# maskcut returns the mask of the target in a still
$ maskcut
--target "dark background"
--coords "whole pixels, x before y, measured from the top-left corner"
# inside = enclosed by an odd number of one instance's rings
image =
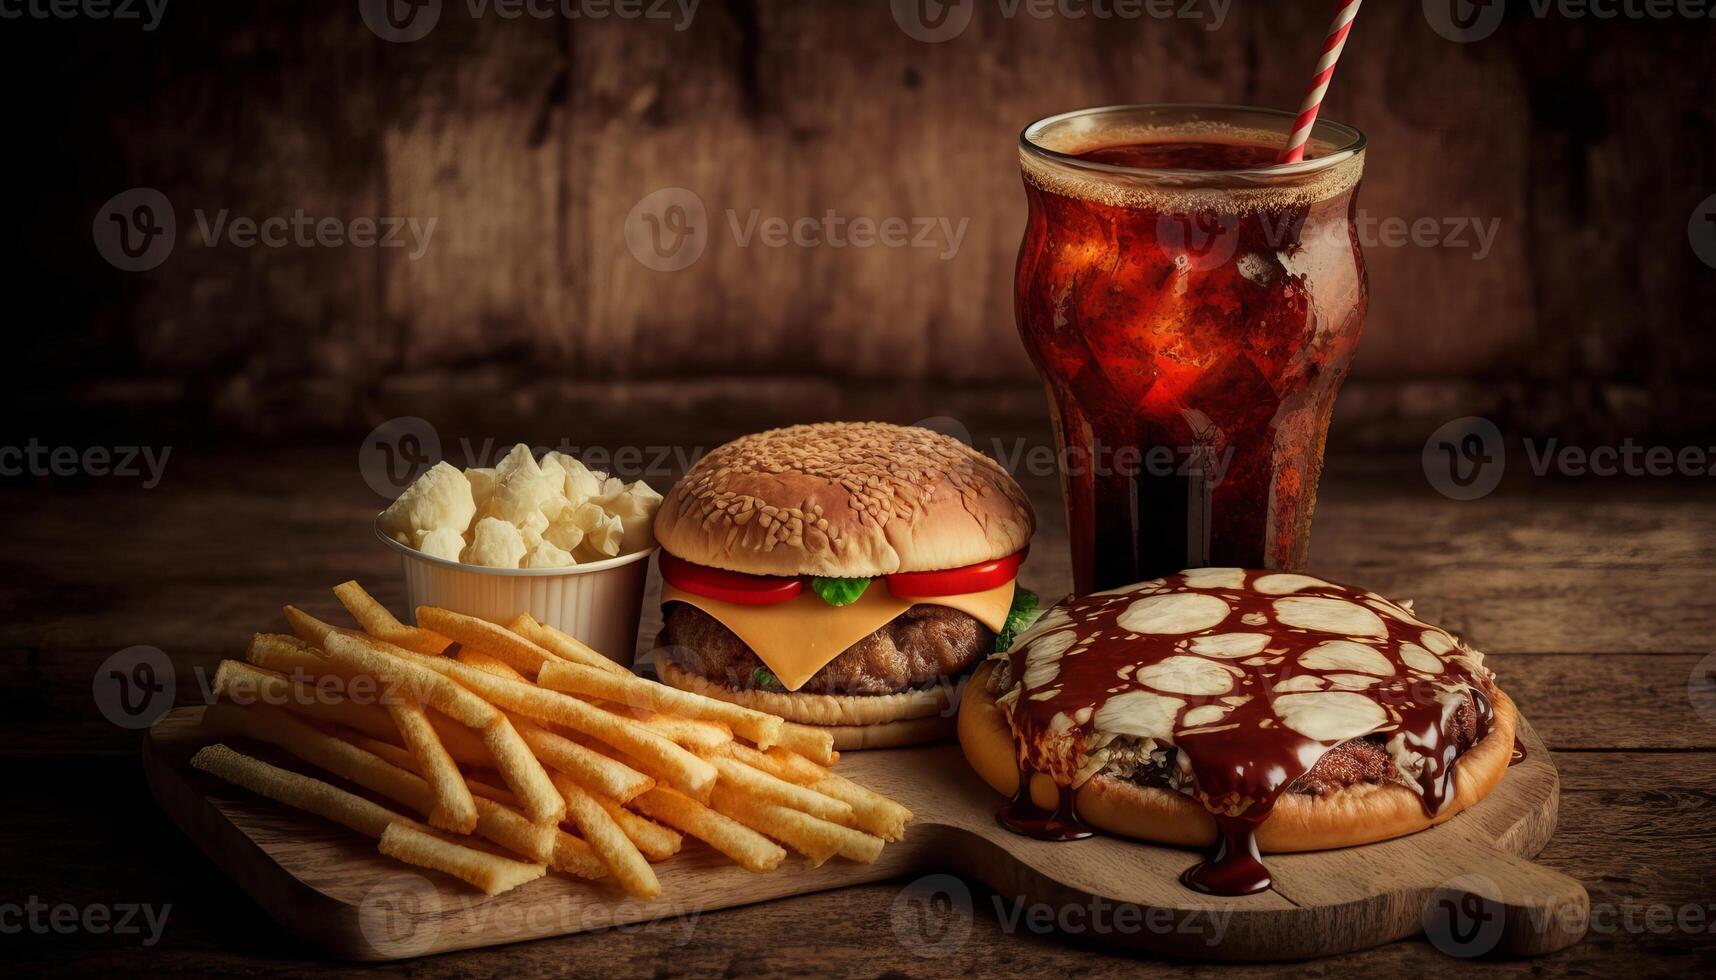
[[[16,435],[75,445],[131,438],[354,442],[385,418],[420,414],[446,433],[588,441],[590,427],[675,416],[741,424],[834,417],[1042,419],[1042,400],[1012,324],[1011,269],[1026,212],[1014,150],[1018,129],[1042,115],[1102,103],[1197,100],[1295,106],[1331,5],[1236,0],[1217,31],[1209,19],[1004,17],[998,0],[975,0],[964,32],[936,45],[909,37],[885,1],[702,0],[686,30],[673,20],[504,17],[449,0],[423,40],[389,44],[366,27],[356,2],[169,2],[158,28],[85,18],[0,20],[12,142],[11,371],[3,408]],[[1542,17],[1514,2],[1492,36],[1456,44],[1432,27],[1434,2],[1367,4],[1326,108],[1372,138],[1360,207],[1373,219],[1500,222],[1489,255],[1471,238],[1368,248],[1373,294],[1368,330],[1332,434],[1337,449],[1416,450],[1441,422],[1473,413],[1495,419],[1509,436],[1695,443],[1716,432],[1716,339],[1709,325],[1716,275],[1688,237],[1716,183],[1716,21]],[[969,218],[957,255],[921,249],[737,246],[725,215],[812,216]],[[194,212],[235,217],[435,218],[428,250],[205,244]],[[709,247],[683,272],[646,269],[625,247],[626,214],[644,196],[668,186],[691,189],[709,209]],[[120,272],[96,251],[91,227],[106,200],[139,186],[161,191],[176,210],[177,243],[152,271]]]

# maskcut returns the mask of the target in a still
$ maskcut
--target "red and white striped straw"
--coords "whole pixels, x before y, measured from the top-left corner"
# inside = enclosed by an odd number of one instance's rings
[[[1326,38],[1318,64],[1288,142],[1278,158],[1278,163],[1295,163],[1303,160],[1306,147],[1337,64],[1363,0],[1339,0],[1339,8]]]

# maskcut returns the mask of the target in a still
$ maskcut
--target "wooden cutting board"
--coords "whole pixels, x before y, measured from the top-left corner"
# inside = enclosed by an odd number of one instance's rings
[[[1519,733],[1527,754],[1483,803],[1437,828],[1397,840],[1339,851],[1266,857],[1276,885],[1260,895],[1227,899],[1202,895],[1180,886],[1177,876],[1199,858],[1195,852],[1104,837],[1058,844],[1021,838],[998,827],[993,815],[1001,799],[968,769],[957,746],[847,753],[838,771],[902,802],[917,814],[904,841],[887,846],[880,861],[866,867],[837,859],[817,869],[795,857],[775,873],[752,875],[689,840],[686,851],[658,867],[664,896],[642,903],[595,884],[553,874],[492,899],[450,877],[401,865],[376,853],[374,842],[331,823],[266,801],[190,768],[189,757],[212,739],[200,728],[201,707],[172,711],[154,725],[143,749],[148,781],[161,806],[209,856],[286,929],[341,959],[384,960],[638,923],[692,940],[697,918],[704,912],[862,883],[898,879],[902,888],[889,913],[893,935],[877,937],[919,957],[944,956],[966,941],[974,916],[995,915],[1005,930],[1071,933],[1154,953],[1218,960],[1290,960],[1348,952],[1425,932],[1438,947],[1459,956],[1492,951],[1530,956],[1576,943],[1584,932],[1589,899],[1579,882],[1526,860],[1547,844],[1556,823],[1559,779],[1548,752],[1522,718]],[[964,879],[980,880],[996,893],[975,895]]]

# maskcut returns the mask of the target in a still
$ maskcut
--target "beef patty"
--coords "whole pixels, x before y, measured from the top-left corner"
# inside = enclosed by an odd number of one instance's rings
[[[798,691],[805,693],[849,695],[884,695],[921,687],[960,674],[994,649],[995,634],[971,616],[945,606],[919,603],[845,650],[810,678]],[[736,689],[782,689],[777,685],[759,683],[758,670],[765,665],[738,636],[703,610],[685,603],[668,603],[658,653],[685,670]]]
[[[1393,763],[1385,746],[1387,734],[1373,734],[1344,742],[1325,753],[1313,767],[1287,788],[1289,792],[1320,797],[1345,787],[1366,783],[1376,784],[1396,781]],[[1105,774],[1152,786],[1171,787],[1176,761],[1170,748],[1164,761],[1158,762],[1132,745],[1113,749]],[[1485,734],[1478,731],[1478,717],[1469,697],[1456,709],[1448,735],[1455,743],[1457,755],[1463,754]]]

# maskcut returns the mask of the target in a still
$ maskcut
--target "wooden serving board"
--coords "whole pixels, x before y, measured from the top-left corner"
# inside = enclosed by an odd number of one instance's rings
[[[1343,953],[1426,932],[1445,952],[1539,954],[1569,946],[1583,936],[1589,901],[1579,882],[1526,860],[1547,844],[1556,823],[1559,778],[1547,750],[1522,718],[1519,735],[1527,754],[1481,804],[1439,827],[1390,842],[1313,854],[1265,856],[1276,885],[1268,892],[1241,898],[1215,898],[1184,889],[1177,877],[1200,856],[1192,851],[1105,837],[1065,843],[1038,842],[1011,834],[994,823],[999,797],[969,770],[957,746],[848,753],[838,771],[903,803],[917,814],[903,842],[889,845],[877,863],[865,866],[836,859],[816,869],[794,856],[773,874],[749,874],[695,842],[658,868],[663,897],[642,903],[600,885],[553,874],[492,899],[452,878],[397,863],[378,854],[374,842],[326,821],[261,799],[189,767],[195,749],[214,740],[200,728],[201,707],[171,711],[154,725],[143,750],[148,781],[162,808],[283,927],[337,957],[362,960],[392,959],[646,922],[689,932],[703,912],[862,883],[899,879],[903,887],[889,914],[895,943],[923,956],[963,940],[974,915],[997,915],[1005,929],[1062,930],[1154,953],[1223,960],[1290,960]],[[977,898],[956,875],[979,880],[999,894]]]

